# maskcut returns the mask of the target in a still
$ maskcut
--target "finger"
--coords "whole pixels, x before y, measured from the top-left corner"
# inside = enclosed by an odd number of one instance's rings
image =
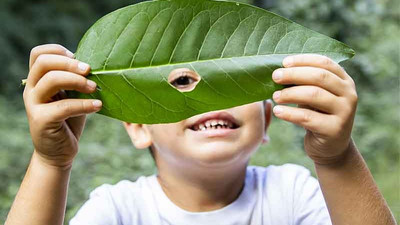
[[[28,77],[27,84],[30,88],[34,87],[43,75],[52,70],[58,70],[67,71],[86,76],[89,72],[90,68],[88,64],[81,62],[80,61],[63,56],[58,55],[42,54],[37,59],[29,73]]]
[[[312,110],[316,111],[316,109],[315,109],[310,106],[302,104],[298,104],[297,107],[300,108]]]
[[[47,45],[42,45],[34,47],[31,51],[30,56],[29,69],[30,69],[36,60],[39,55],[44,54],[53,54],[66,56],[70,58],[74,58],[74,54],[70,51],[64,47],[58,44],[45,44]]]
[[[307,85],[312,85],[320,87],[336,95],[342,96],[341,95],[345,94],[346,88],[346,82],[341,79],[337,76],[331,72],[325,69],[313,67],[294,67],[290,68],[284,68],[278,69],[274,71],[272,77],[276,83],[280,84],[284,84]]]
[[[328,135],[332,133],[336,126],[334,122],[333,115],[329,115],[313,111],[308,109],[298,108],[287,106],[278,105],[274,107],[273,111],[275,116],[281,119],[295,124],[303,127],[307,130],[323,135]]]
[[[342,67],[338,64],[328,57],[320,55],[314,54],[302,54],[298,55],[295,55],[286,57],[283,61],[283,66],[287,68],[292,67],[309,66],[313,67],[317,67],[328,70],[329,71],[343,79],[348,80],[350,77]]]
[[[60,122],[72,117],[75,117],[87,114],[96,112],[100,110],[102,106],[102,101],[95,99],[66,99],[54,102],[45,105],[48,109],[48,111],[53,113],[50,119],[55,122]]]
[[[279,104],[294,104],[307,105],[313,108],[321,111],[327,113],[335,113],[337,110],[337,106],[336,102],[338,101],[338,97],[327,91],[321,88],[314,86],[293,86],[295,87],[286,88],[280,91],[276,91],[273,95],[274,101]]]
[[[93,93],[96,89],[96,83],[81,76],[74,73],[63,71],[50,71],[45,75],[41,78],[33,90],[34,99],[36,103],[45,103],[51,101],[52,97],[56,95],[59,91],[64,90],[73,90],[84,93]]]

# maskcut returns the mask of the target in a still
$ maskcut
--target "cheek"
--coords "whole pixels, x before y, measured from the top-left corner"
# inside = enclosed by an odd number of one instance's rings
[[[181,127],[176,124],[154,124],[156,125],[151,125],[149,130],[152,137],[152,143],[157,149],[160,154],[167,155],[174,155],[179,154],[180,150],[180,146],[184,145],[184,133]]]
[[[152,137],[153,144],[156,145],[168,145],[169,143],[173,143],[179,136],[180,131],[174,126],[171,124],[157,124],[153,125],[150,125],[149,128],[150,133]]]
[[[246,110],[243,110],[242,116],[245,120],[246,122],[244,127],[243,125],[243,133],[242,137],[243,141],[247,144],[249,148],[253,148],[261,143],[265,132],[265,123],[264,110],[262,104],[256,103],[254,103],[247,106]],[[250,146],[250,145],[254,145],[255,146]]]

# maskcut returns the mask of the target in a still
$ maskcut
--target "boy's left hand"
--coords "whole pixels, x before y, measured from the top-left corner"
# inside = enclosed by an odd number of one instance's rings
[[[283,63],[284,68],[276,69],[273,74],[273,79],[277,84],[296,85],[274,93],[273,98],[277,104],[297,104],[299,108],[279,105],[274,107],[274,114],[279,118],[304,127],[307,131],[304,144],[306,152],[313,161],[318,164],[331,164],[339,162],[343,157],[349,148],[351,140],[351,133],[358,100],[355,84],[353,80],[340,65],[336,63],[329,58],[324,56],[312,54],[304,54],[286,57]]]

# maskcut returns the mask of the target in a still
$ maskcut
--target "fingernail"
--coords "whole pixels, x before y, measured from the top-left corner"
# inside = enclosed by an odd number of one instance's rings
[[[85,72],[89,67],[89,65],[85,63],[81,62],[78,63],[78,67],[81,71]]]
[[[71,58],[74,58],[74,55],[71,51],[67,50],[66,51],[66,55]]]
[[[93,81],[91,80],[87,80],[87,85],[91,90],[92,88],[92,90],[96,88],[97,84]]]
[[[283,74],[282,70],[275,70],[273,73],[272,78],[276,81],[278,81],[282,79],[283,75]]]
[[[286,57],[283,61],[283,63],[282,61],[283,66],[287,67],[292,65],[294,62],[294,60],[292,56],[288,56],[290,57]]]
[[[96,100],[92,102],[92,103],[95,108],[99,108],[102,107],[102,102],[100,100]]]
[[[275,106],[273,109],[274,114],[277,115],[281,114],[283,112],[283,108],[279,106]]]
[[[279,99],[281,95],[281,91],[276,91],[273,95],[273,99],[275,100]]]

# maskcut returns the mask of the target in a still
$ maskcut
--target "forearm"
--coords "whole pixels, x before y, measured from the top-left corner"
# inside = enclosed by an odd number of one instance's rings
[[[37,153],[34,153],[27,171],[9,214],[5,225],[24,225],[28,224],[33,225],[59,225],[63,224],[66,203],[66,199],[71,168],[58,168],[46,165],[39,159]]]
[[[347,154],[343,160],[339,163],[334,165],[323,165],[315,164],[316,171],[325,200],[329,210],[332,221],[334,225],[343,225],[347,224],[358,225],[391,225],[396,223],[383,197],[379,191],[365,162],[353,143],[351,143]]]

